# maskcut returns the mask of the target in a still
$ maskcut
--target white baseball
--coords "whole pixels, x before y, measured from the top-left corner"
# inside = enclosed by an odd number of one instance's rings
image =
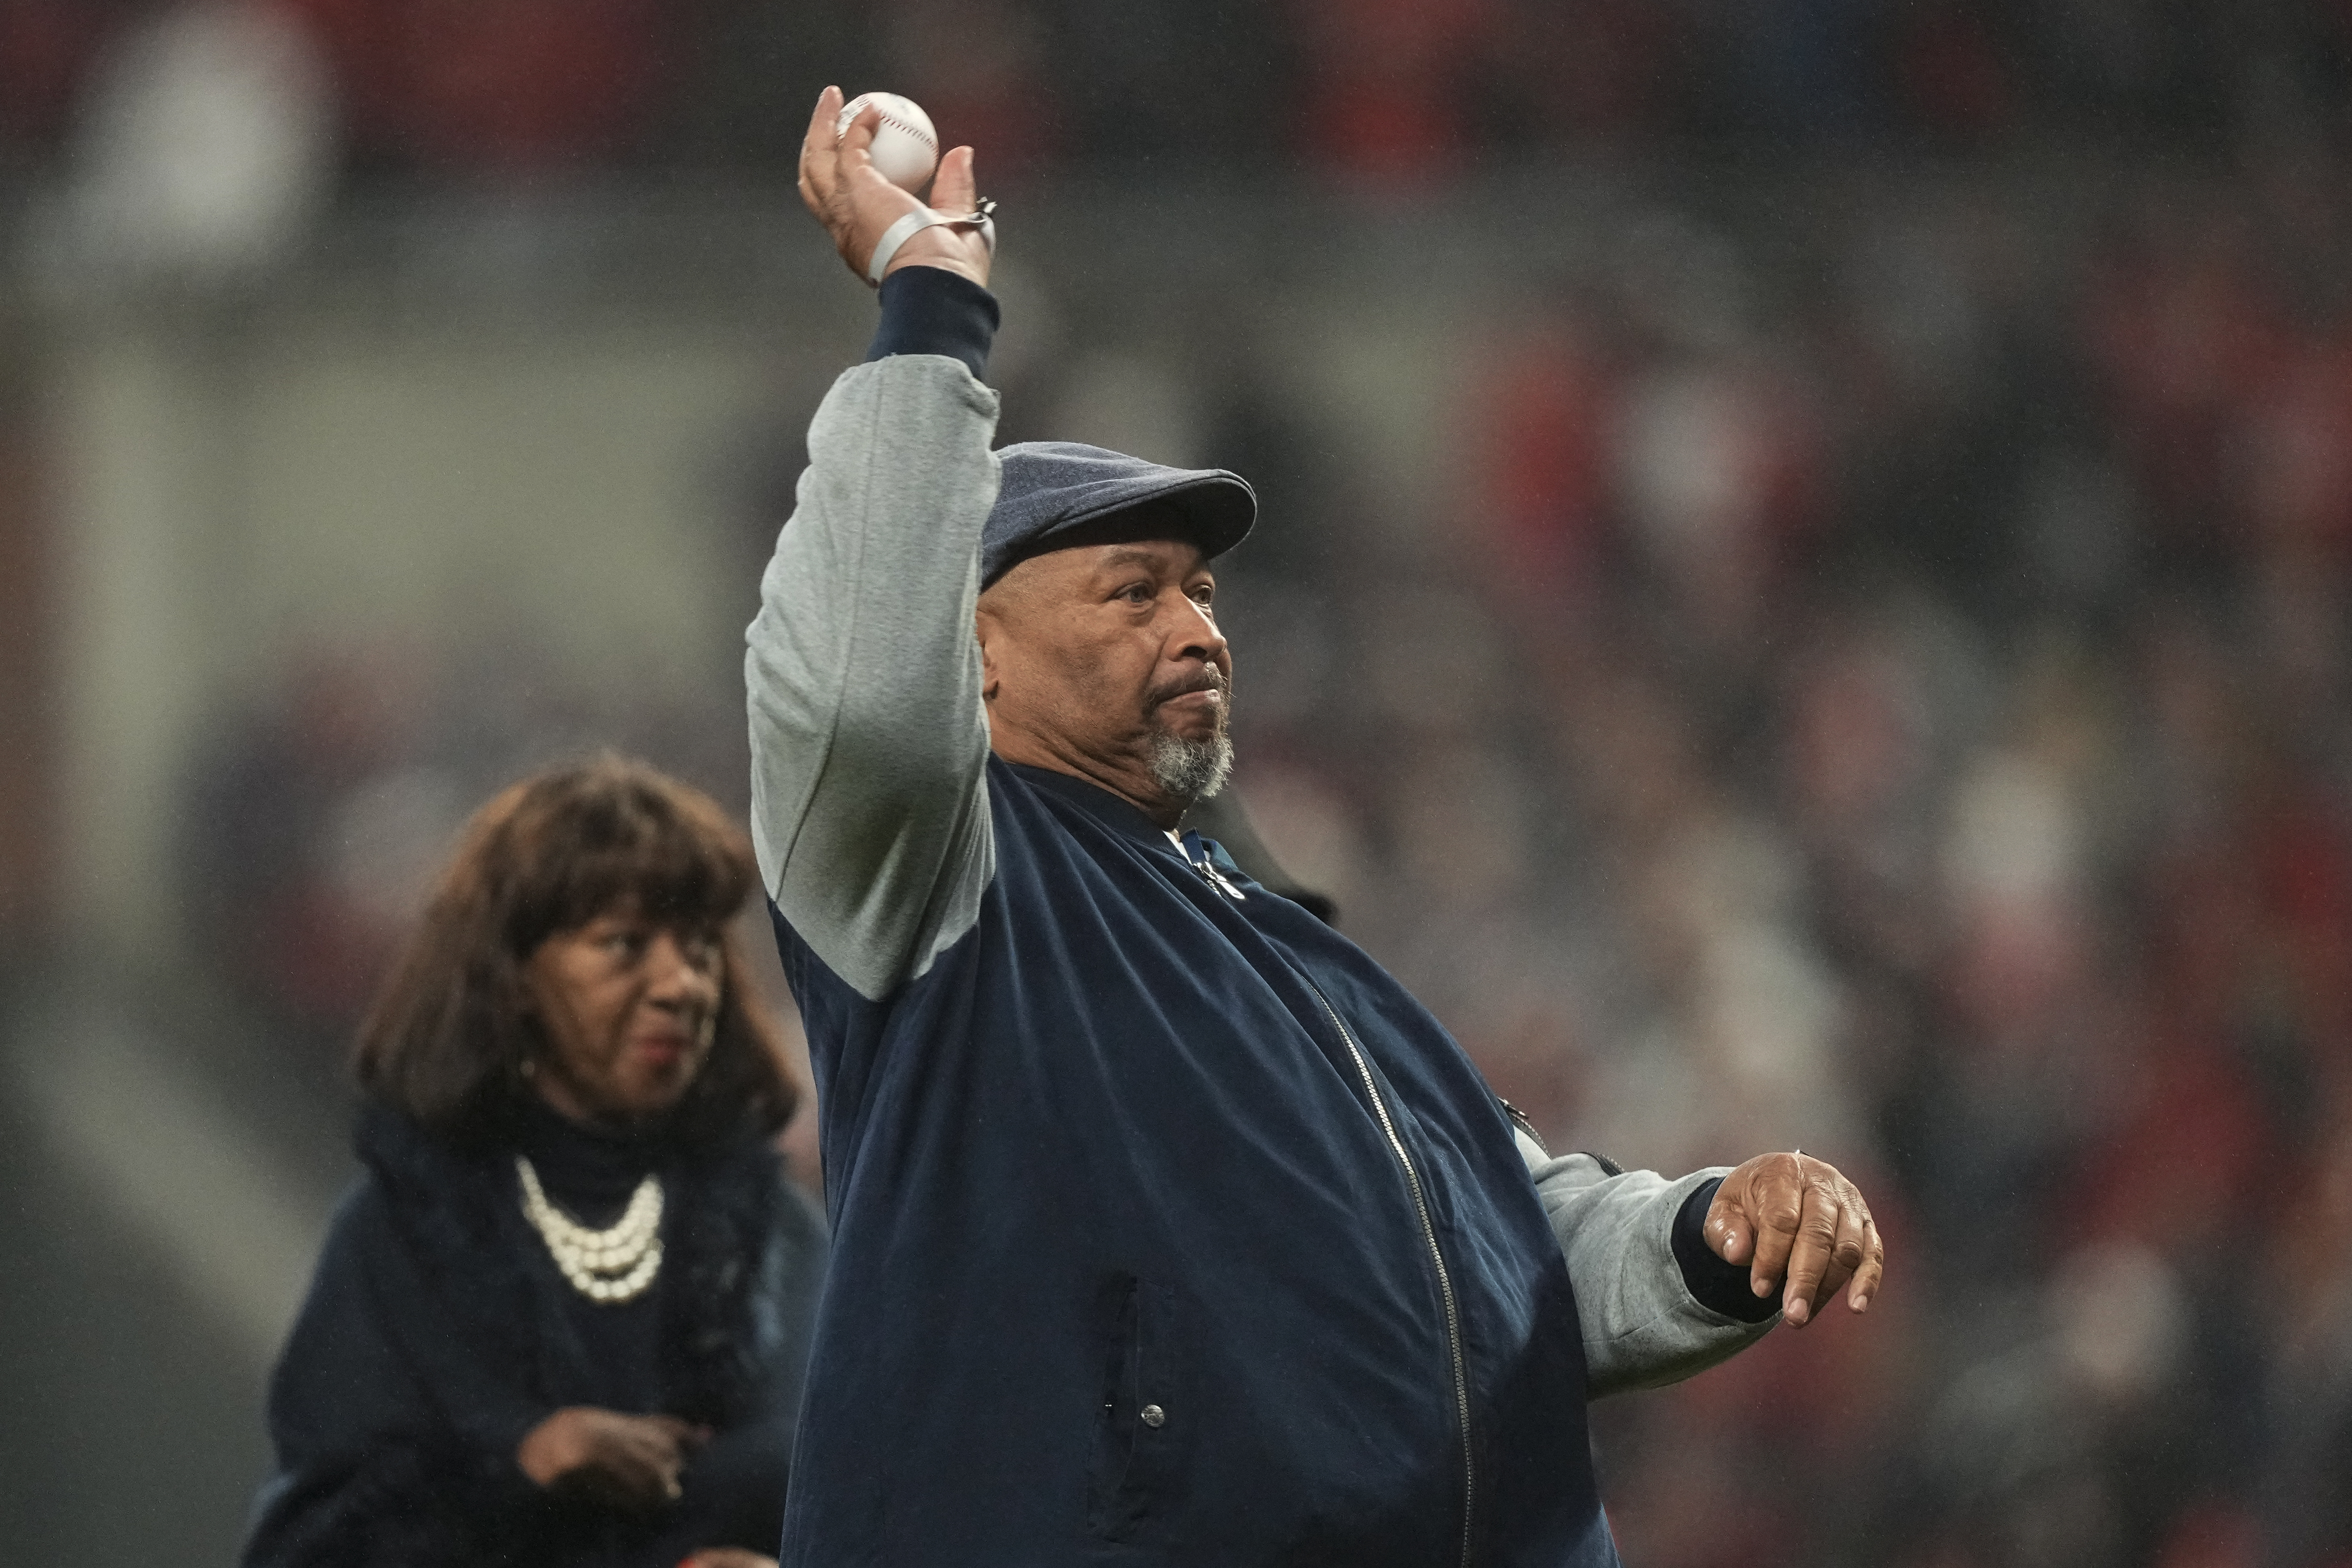
[[[836,122],[836,141],[844,135],[853,120],[869,104],[878,105],[882,114],[869,152],[874,166],[890,182],[910,192],[917,192],[930,179],[939,160],[939,144],[933,126],[926,112],[909,98],[888,92],[865,92],[844,105]]]

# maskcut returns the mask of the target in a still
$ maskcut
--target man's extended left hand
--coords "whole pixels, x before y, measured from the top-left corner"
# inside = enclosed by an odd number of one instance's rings
[[[1864,1312],[1881,1284],[1885,1248],[1864,1200],[1853,1184],[1827,1162],[1799,1152],[1760,1154],[1726,1175],[1712,1202],[1705,1224],[1706,1240],[1727,1263],[1750,1263],[1752,1289],[1760,1298],[1780,1288],[1784,1316],[1792,1327],[1802,1328],[1849,1279],[1848,1304],[1853,1312]]]

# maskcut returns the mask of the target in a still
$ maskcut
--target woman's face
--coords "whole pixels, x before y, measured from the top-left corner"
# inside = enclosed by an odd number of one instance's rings
[[[560,1113],[576,1121],[634,1122],[655,1117],[675,1106],[695,1079],[710,1052],[721,990],[722,946],[717,928],[658,925],[624,906],[545,940],[525,963],[525,979],[546,1046],[530,1079],[543,1099]]]

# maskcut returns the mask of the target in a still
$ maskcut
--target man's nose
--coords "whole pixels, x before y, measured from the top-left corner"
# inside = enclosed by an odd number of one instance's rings
[[[1173,657],[1179,660],[1197,658],[1204,662],[1223,664],[1229,645],[1207,610],[1187,595],[1182,600],[1182,608],[1177,612],[1179,618],[1172,629]]]

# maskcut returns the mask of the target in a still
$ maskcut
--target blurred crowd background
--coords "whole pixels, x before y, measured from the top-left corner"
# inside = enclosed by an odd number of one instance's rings
[[[2344,1568],[2352,1554],[2352,9],[2334,0],[0,0],[0,1535],[26,1558],[225,1560],[262,1466],[259,1387],[344,1164],[346,1038],[457,821],[498,784],[541,761],[613,744],[744,801],[738,648],[815,402],[871,320],[789,189],[806,106],[827,81],[916,96],[1003,202],[1004,438],[1075,437],[1246,474],[1265,509],[1223,587],[1238,658],[1239,793],[1270,844],[1447,1023],[1554,1142],[1671,1171],[1801,1143],[1865,1184],[1895,1257],[1878,1309],[1774,1339],[1685,1388],[1603,1406],[1599,1447],[1613,1522],[1634,1568]]]

